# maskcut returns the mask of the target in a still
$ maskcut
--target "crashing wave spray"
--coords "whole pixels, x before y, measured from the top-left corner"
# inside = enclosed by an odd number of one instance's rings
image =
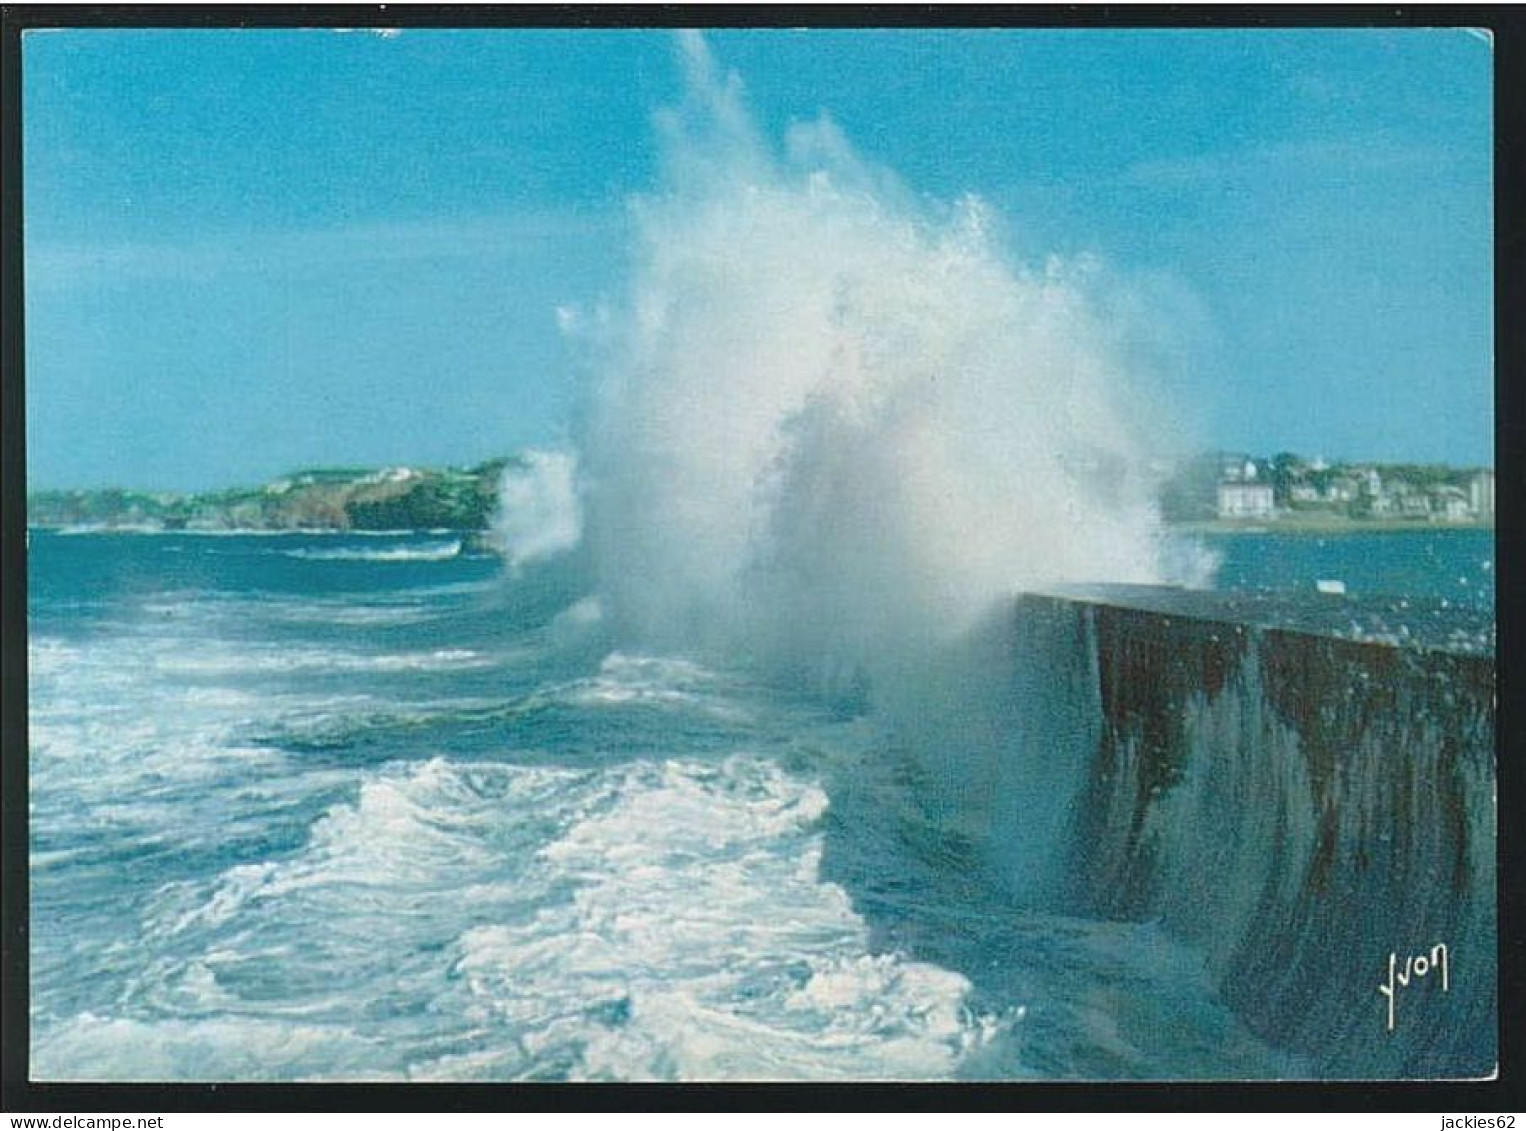
[[[660,117],[665,176],[661,192],[635,203],[634,281],[624,309],[607,319],[585,441],[588,531],[615,631],[639,645],[740,654],[835,685],[888,683],[896,662],[914,663],[968,631],[993,605],[1021,590],[1067,582],[1167,580],[1166,548],[1132,411],[1119,400],[1129,378],[1089,297],[1096,267],[1053,260],[1037,269],[1008,262],[991,232],[991,213],[975,198],[932,209],[856,155],[830,120],[794,127],[777,156],[747,116],[736,76],[718,74],[702,38],[692,32],[679,38],[688,87],[684,103]]]
[[[494,538],[511,567],[517,569],[536,561],[566,553],[578,545],[581,535],[582,516],[576,481],[577,457],[571,452],[530,450],[524,453],[519,463],[510,465],[504,470],[499,488],[499,507],[493,525]]]

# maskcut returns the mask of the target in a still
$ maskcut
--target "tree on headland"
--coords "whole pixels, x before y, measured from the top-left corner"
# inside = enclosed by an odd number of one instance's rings
[[[1300,477],[1305,466],[1303,460],[1295,454],[1284,451],[1276,454],[1271,461],[1271,476],[1274,504],[1278,506],[1288,506],[1291,500],[1291,488]]]

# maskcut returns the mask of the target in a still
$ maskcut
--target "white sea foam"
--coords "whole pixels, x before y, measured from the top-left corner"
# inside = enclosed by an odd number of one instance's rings
[[[450,560],[460,555],[462,544],[460,540],[375,549],[346,547],[330,549],[301,548],[282,552],[285,556],[298,559],[316,561],[373,562],[429,562]]]
[[[53,1081],[96,1081],[106,1065],[112,1080],[124,1082],[263,1080],[320,1080],[326,1078],[354,1078],[374,1057],[373,1042],[360,1037],[344,1025],[301,1025],[287,1021],[234,1016],[145,1020],[101,1017],[86,1012],[49,1031],[34,1044],[32,1066],[36,1078]]]
[[[561,689],[557,699],[581,707],[597,708],[635,705],[690,710],[733,721],[746,719],[746,712],[726,693],[730,689],[719,683],[716,675],[697,663],[672,657],[631,654],[615,651],[604,658],[597,673]]]
[[[313,916],[318,925],[337,915],[365,913],[375,909],[367,891],[388,892],[397,898],[392,911],[400,915],[423,906],[413,900],[473,888],[472,881],[514,871],[520,864],[504,857],[502,835],[514,835],[513,820],[504,818],[504,808],[556,803],[557,791],[588,776],[547,767],[459,767],[436,759],[410,766],[390,767],[362,782],[355,799],[334,804],[312,825],[302,852],[286,861],[236,865],[223,872],[209,891],[194,885],[171,885],[153,914],[155,934],[169,937],[221,927],[257,904],[256,915]],[[212,965],[236,959],[226,937],[217,943],[226,950]]]
[[[871,955],[865,926],[842,888],[819,880],[821,841],[814,828],[827,806],[821,789],[765,761],[738,756],[720,765],[676,763],[630,766],[605,806],[572,824],[537,855],[549,872],[577,881],[569,898],[543,907],[528,922],[480,927],[461,937],[458,967],[479,1007],[514,1028],[532,1059],[566,1063],[573,1079],[682,1079],[930,1078],[946,1075],[982,1025],[963,1005],[970,984],[959,975],[894,954]],[[501,1055],[484,1060],[444,1062],[417,1074],[512,1074],[525,1066]]]
[[[159,534],[165,532],[161,526],[147,523],[123,523],[121,524],[75,524],[57,528],[50,533],[61,536],[109,535],[122,535],[127,534],[138,535]]]
[[[292,623],[299,623],[372,626],[413,624],[429,619],[431,613],[420,604],[409,602],[374,603],[331,601],[315,601],[282,603],[270,601],[259,610],[263,616]]]
[[[330,649],[268,648],[201,652],[196,654],[172,653],[158,656],[154,662],[163,672],[204,676],[244,673],[321,672],[386,672],[463,670],[491,666],[492,659],[471,649],[447,648],[413,652],[368,654]]]
[[[550,767],[455,764],[442,759],[389,767],[366,778],[354,799],[330,806],[295,856],[227,868],[210,887],[195,880],[166,884],[150,906],[138,947],[167,957],[146,970],[151,1000],[197,1020],[135,1024],[81,1016],[50,1028],[37,1062],[60,1078],[106,1066],[118,1077],[297,1079],[356,1073],[417,1080],[514,1079],[552,1074],[573,1079],[930,1078],[950,1074],[961,1055],[990,1038],[994,1024],[966,1008],[967,979],[896,953],[872,954],[867,930],[843,888],[819,880],[824,792],[763,758],[739,755],[719,761],[639,762],[595,772]],[[354,1016],[354,1002],[405,994],[445,1027],[416,1041],[404,1028],[387,1045],[364,1048],[343,1019]],[[221,1059],[239,1036],[252,1041],[236,1069]],[[141,1044],[128,1054],[107,1039],[135,1034]],[[288,988],[277,1001],[260,990],[272,976]],[[334,1045],[320,1050],[307,1042],[326,1032]]]

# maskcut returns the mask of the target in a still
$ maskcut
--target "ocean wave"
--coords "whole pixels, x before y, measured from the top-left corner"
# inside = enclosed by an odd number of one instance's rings
[[[294,528],[240,527],[199,528],[195,527],[172,528],[156,523],[125,523],[119,524],[79,523],[58,527],[28,527],[28,533],[41,533],[64,536],[126,534],[141,535],[161,535],[176,538],[403,538],[421,535],[448,536],[458,534],[457,530],[446,527],[422,529],[402,528],[376,530],[344,528]]]
[[[152,535],[166,533],[163,527],[151,524],[123,523],[125,524],[76,524],[55,528],[47,532],[59,536],[112,535]]]
[[[332,549],[301,548],[281,552],[285,556],[296,559],[318,561],[381,562],[431,562],[451,560],[460,556],[462,548],[460,539],[447,542],[433,543],[416,546],[403,546],[380,549],[372,549],[347,547]]]
[[[350,1079],[365,1078],[367,1065],[374,1059],[374,1044],[343,1024],[294,1024],[290,1021],[233,1015],[185,1019],[138,1019],[101,1017],[87,1011],[45,1031],[33,1044],[32,1066],[35,1078],[52,1081],[94,1081],[106,1077],[120,1082]]]
[[[303,602],[284,605],[268,604],[262,611],[268,618],[295,624],[322,624],[371,626],[416,624],[430,619],[433,614],[427,609],[416,603],[363,603],[335,602]]]
[[[936,1078],[951,1074],[961,1054],[988,1038],[993,1024],[965,1006],[970,983],[961,975],[896,954],[873,954],[865,925],[842,887],[820,880],[821,840],[817,825],[828,804],[819,786],[745,755],[718,764],[673,762],[626,767],[610,804],[578,821],[537,854],[545,868],[576,883],[566,899],[542,908],[527,922],[483,926],[462,935],[456,967],[475,1005],[520,1034],[520,1060],[502,1054],[450,1059],[414,1071],[417,1079],[524,1074],[538,1061],[563,1065],[569,1078],[589,1080],[712,1079]]]
[[[322,923],[341,911],[372,910],[369,898],[356,898],[361,889],[389,891],[399,899],[393,910],[400,914],[414,906],[410,897],[432,898],[512,877],[524,870],[526,853],[511,851],[523,830],[516,826],[538,807],[578,802],[575,785],[588,779],[588,773],[541,766],[458,765],[437,757],[426,762],[393,764],[367,776],[352,799],[331,804],[310,827],[303,849],[288,859],[236,865],[224,871],[208,891],[199,885],[181,885],[153,912],[153,932],[166,936],[223,925],[251,904],[262,903],[261,914],[293,915],[300,910],[319,914],[301,923]]]
[[[444,648],[403,653],[366,654],[326,649],[272,649],[262,650],[207,652],[199,654],[170,653],[156,657],[154,662],[161,672],[189,675],[213,675],[243,673],[322,672],[359,672],[454,671],[490,667],[494,660],[472,649]]]
[[[923,1079],[949,1076],[999,1025],[969,1006],[966,977],[897,953],[876,953],[845,889],[820,879],[825,794],[817,783],[741,753],[726,759],[631,763],[599,769],[459,763],[440,758],[371,770],[353,797],[327,806],[293,853],[231,865],[214,878],[167,882],[144,909],[135,947],[150,958],[135,979],[134,997],[147,1016],[54,1015],[36,1029],[33,1060],[41,1078],[198,1079]],[[360,1024],[354,1003],[371,1003]]]
[[[575,681],[555,693],[555,699],[575,707],[590,708],[636,706],[701,711],[711,717],[734,721],[746,720],[748,713],[729,693],[737,690],[713,672],[694,662],[678,658],[624,653],[616,651],[605,657],[595,675]]]

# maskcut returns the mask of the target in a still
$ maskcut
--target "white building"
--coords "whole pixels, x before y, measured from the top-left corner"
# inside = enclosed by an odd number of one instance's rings
[[[1431,507],[1429,499],[1425,496],[1414,492],[1405,492],[1398,497],[1397,510],[1401,517],[1414,518],[1426,518],[1431,514]]]
[[[1220,478],[1222,482],[1236,483],[1255,479],[1258,471],[1257,466],[1253,459],[1247,455],[1223,453],[1220,457]]]
[[[1221,482],[1218,486],[1218,517],[1223,518],[1270,518],[1274,514],[1273,491],[1270,484],[1250,482]]]
[[[1432,514],[1433,518],[1448,522],[1465,522],[1471,517],[1473,512],[1468,495],[1459,488],[1453,487],[1443,487],[1435,494],[1435,504]]]
[[[1469,501],[1472,515],[1477,518],[1493,518],[1495,511],[1495,476],[1492,470],[1485,469],[1476,473],[1469,484]]]

